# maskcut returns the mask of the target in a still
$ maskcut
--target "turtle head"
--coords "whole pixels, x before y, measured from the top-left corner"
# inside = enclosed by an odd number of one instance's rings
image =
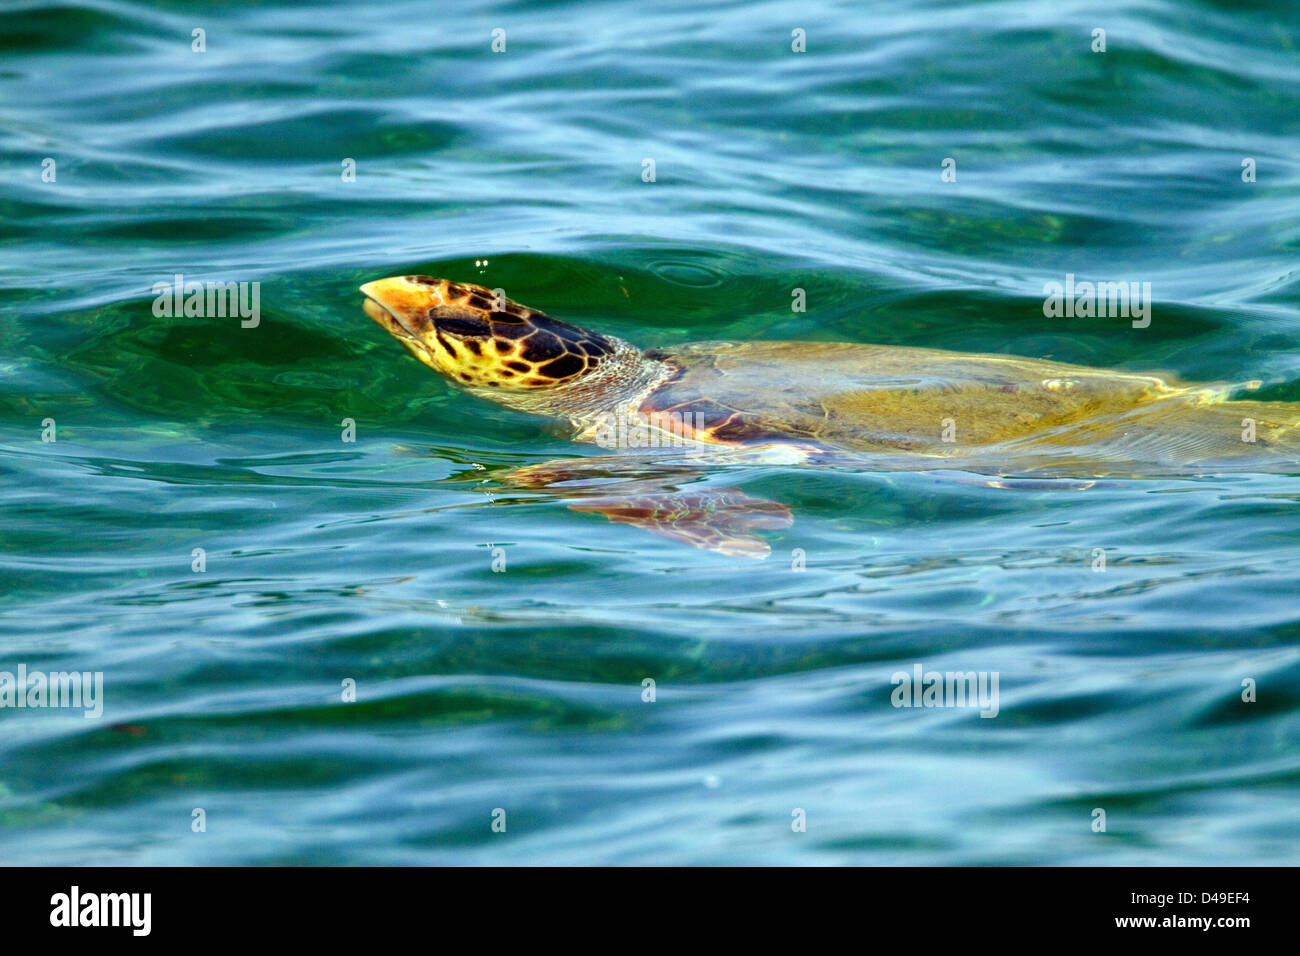
[[[530,391],[564,386],[592,373],[614,350],[612,339],[561,321],[507,299],[501,291],[424,276],[402,276],[376,280],[359,287],[365,298],[363,306],[367,314],[406,346],[423,362],[456,382],[472,388]]]

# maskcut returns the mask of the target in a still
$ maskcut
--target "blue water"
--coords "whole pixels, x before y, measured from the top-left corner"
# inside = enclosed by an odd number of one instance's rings
[[[764,562],[728,558],[569,509],[562,496],[501,485],[494,470],[595,453],[548,423],[468,397],[413,360],[360,310],[359,283],[416,272],[504,288],[519,301],[648,347],[711,339],[822,340],[999,352],[1222,383],[1262,379],[1265,400],[1300,401],[1300,66],[1291,3],[548,3],[19,3],[0,10],[0,670],[102,672],[103,714],[0,706],[0,863],[176,864],[596,863],[1217,864],[1300,863],[1299,476],[1254,474],[995,487],[970,475],[766,465],[721,469],[696,481],[788,504],[794,525],[762,532],[773,552]],[[1152,323],[1044,316],[1043,286],[1066,275],[1152,283]],[[179,273],[194,281],[260,282],[261,320],[154,315],[152,288]],[[915,668],[998,674],[998,708],[893,706],[894,675]]]

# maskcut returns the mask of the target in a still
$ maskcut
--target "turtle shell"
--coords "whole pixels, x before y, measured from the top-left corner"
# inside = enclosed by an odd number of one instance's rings
[[[640,410],[647,415],[680,417],[695,439],[729,446],[791,441],[854,451],[919,450],[939,443],[946,428],[951,428],[962,445],[989,445],[1130,411],[1139,405],[1185,391],[1156,376],[1095,369],[1011,355],[958,353],[938,350],[832,343],[759,341],[746,343],[707,342],[648,352],[647,356],[679,366],[680,371],[646,398]]]

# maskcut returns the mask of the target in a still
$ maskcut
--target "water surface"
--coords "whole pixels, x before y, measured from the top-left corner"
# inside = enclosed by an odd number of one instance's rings
[[[105,714],[0,709],[0,861],[8,863],[535,863],[1274,864],[1300,861],[1300,640],[1297,476],[1247,474],[1004,489],[936,474],[750,466],[698,479],[788,503],[796,516],[762,563],[728,559],[569,510],[561,498],[494,485],[486,471],[593,452],[534,418],[476,402],[418,364],[360,311],[360,282],[415,271],[504,288],[519,301],[652,347],[710,338],[845,341],[1017,354],[1208,381],[1264,380],[1260,398],[1300,401],[1298,16],[1290,3],[708,3],[155,3],[39,0],[0,12],[0,342],[0,669],[102,671]],[[1043,316],[1043,284],[1066,276],[1152,283],[1153,322]],[[179,273],[195,281],[259,281],[262,319],[154,316],[152,287]],[[999,674],[1000,709],[892,707],[892,676],[915,667]]]

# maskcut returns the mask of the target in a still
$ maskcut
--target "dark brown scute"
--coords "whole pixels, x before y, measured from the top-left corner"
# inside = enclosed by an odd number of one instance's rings
[[[579,356],[571,354],[567,354],[544,365],[539,369],[541,373],[557,379],[566,378],[576,374],[586,368],[586,362]]]
[[[470,336],[475,337],[487,334],[489,330],[485,323],[474,319],[458,318],[438,318],[435,324],[438,331],[445,332],[461,336]]]
[[[536,330],[524,340],[521,356],[527,361],[540,362],[555,358],[567,351],[564,344],[559,338],[548,331]]]

